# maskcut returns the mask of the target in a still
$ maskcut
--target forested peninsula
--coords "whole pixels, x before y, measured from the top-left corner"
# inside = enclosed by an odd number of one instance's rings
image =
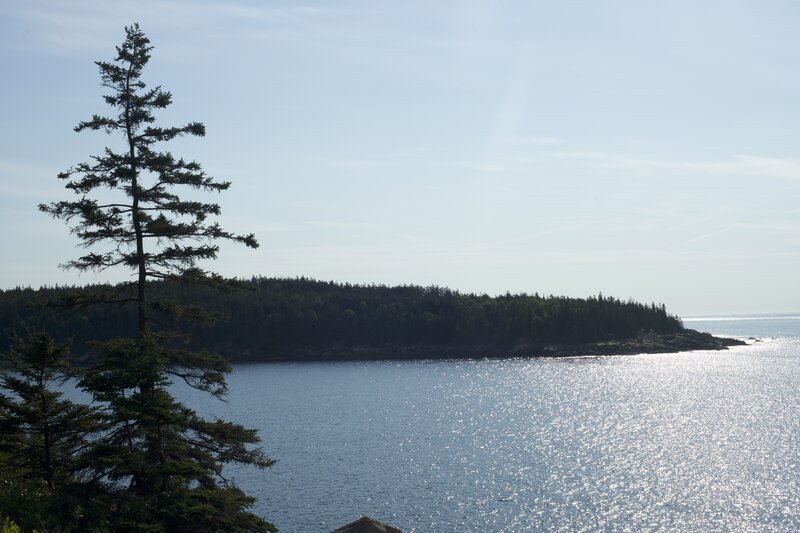
[[[146,289],[153,299],[153,330],[178,331],[186,336],[181,347],[216,351],[232,362],[327,360],[598,355],[673,352],[700,349],[724,349],[743,341],[715,337],[685,328],[679,318],[668,313],[663,305],[637,303],[600,295],[587,298],[575,298],[521,294],[494,296],[462,293],[441,287],[362,285],[341,284],[304,278],[280,279],[259,277],[240,282],[238,291],[221,292],[208,287],[191,287],[175,282],[151,282]],[[73,360],[87,362],[92,358],[91,341],[132,335],[132,309],[116,305],[92,305],[80,310],[80,300],[96,301],[111,293],[116,298],[130,290],[128,284],[75,287],[16,288],[0,292],[0,335],[5,349],[14,335],[29,330],[46,330],[58,339],[72,339]],[[159,301],[178,301],[183,307],[178,319],[174,308],[159,316]],[[55,302],[66,301],[73,309],[64,313],[53,308]],[[201,307],[215,316],[197,312]]]

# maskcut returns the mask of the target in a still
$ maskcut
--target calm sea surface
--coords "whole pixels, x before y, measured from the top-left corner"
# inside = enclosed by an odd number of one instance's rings
[[[762,340],[724,352],[557,359],[284,364],[239,365],[231,376],[228,405],[181,393],[191,405],[206,415],[217,415],[260,429],[266,451],[280,462],[267,471],[239,468],[229,469],[239,485],[259,499],[255,509],[285,532],[310,533],[327,532],[366,514],[411,532],[640,531],[800,531],[800,317],[687,318],[687,327],[731,336],[756,337]]]

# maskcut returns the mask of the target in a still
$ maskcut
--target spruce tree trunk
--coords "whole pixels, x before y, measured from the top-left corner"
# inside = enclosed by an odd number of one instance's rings
[[[127,98],[125,111],[126,135],[129,147],[129,162],[131,174],[131,184],[132,206],[131,214],[136,243],[136,254],[138,266],[137,297],[138,323],[137,335],[141,344],[147,325],[145,302],[145,285],[147,276],[141,222],[139,210],[140,193],[138,179],[138,169],[136,163],[136,154],[130,114],[131,97],[130,90],[131,65],[128,70],[126,82],[126,88]]]

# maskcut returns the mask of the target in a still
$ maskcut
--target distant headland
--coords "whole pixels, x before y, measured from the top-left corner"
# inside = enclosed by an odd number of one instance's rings
[[[160,330],[185,332],[191,345],[220,353],[233,362],[433,359],[499,357],[557,357],[587,355],[617,355],[723,349],[746,343],[736,339],[720,338],[685,328],[679,318],[668,313],[663,305],[638,303],[600,295],[583,298],[521,294],[493,296],[463,293],[440,287],[365,285],[344,284],[303,278],[256,278],[240,282],[240,291],[224,292],[166,282],[152,282],[147,289],[156,303],[161,299],[179,300],[187,309],[183,319],[156,316],[154,323]],[[129,335],[131,308],[112,306],[93,306],[67,313],[41,309],[37,303],[62,299],[74,302],[106,293],[124,294],[128,285],[93,285],[81,287],[16,288],[0,292],[0,331],[4,350],[12,336],[27,329],[45,329],[57,338],[73,338],[73,357],[78,361],[91,359],[90,341]],[[210,310],[220,319],[212,323],[210,315],[195,316],[191,311],[196,304]]]
[[[274,353],[268,359],[246,357],[243,361],[256,361],[263,360],[287,362],[296,361],[329,361],[443,359],[510,358],[600,356],[672,353],[700,350],[725,350],[732,346],[747,345],[745,341],[739,339],[719,337],[687,328],[680,332],[668,333],[642,333],[631,338],[603,341],[570,343],[570,342],[502,344],[456,344],[434,345],[426,344],[379,347],[367,345],[354,346],[336,345],[311,348],[296,348]]]

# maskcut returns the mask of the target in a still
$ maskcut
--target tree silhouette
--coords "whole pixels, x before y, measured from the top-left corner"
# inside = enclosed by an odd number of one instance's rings
[[[61,297],[56,305],[75,308],[95,304],[132,305],[135,309],[135,327],[128,338],[119,338],[99,345],[104,357],[86,373],[79,385],[104,407],[103,418],[110,428],[89,452],[90,468],[108,485],[117,529],[184,531],[253,531],[274,530],[272,525],[244,510],[254,502],[224,478],[221,467],[232,461],[266,468],[274,462],[252,445],[258,442],[257,432],[221,420],[207,421],[173,398],[168,388],[175,378],[218,397],[226,393],[225,375],[231,368],[219,355],[177,349],[177,336],[158,325],[166,314],[201,321],[210,321],[215,317],[198,306],[183,306],[173,300],[149,297],[147,290],[149,280],[168,280],[182,284],[202,284],[225,288],[231,284],[218,275],[199,268],[198,261],[217,258],[219,240],[235,241],[256,249],[258,245],[253,235],[238,235],[224,230],[213,218],[220,214],[219,204],[183,198],[180,191],[222,192],[231,184],[206,175],[197,162],[184,160],[161,148],[161,144],[182,136],[204,136],[206,127],[198,121],[175,127],[156,126],[154,112],[171,105],[172,95],[158,86],[150,88],[140,79],[153,47],[137,24],[125,28],[126,37],[112,62],[97,61],[103,87],[109,90],[104,101],[116,112],[110,116],[95,115],[77,126],[74,131],[97,130],[121,137],[123,150],[106,147],[103,152],[59,175],[79,198],[40,205],[40,210],[66,222],[88,253],[63,265],[80,271],[119,268],[132,270],[134,281],[113,287],[107,292],[75,292]]]

